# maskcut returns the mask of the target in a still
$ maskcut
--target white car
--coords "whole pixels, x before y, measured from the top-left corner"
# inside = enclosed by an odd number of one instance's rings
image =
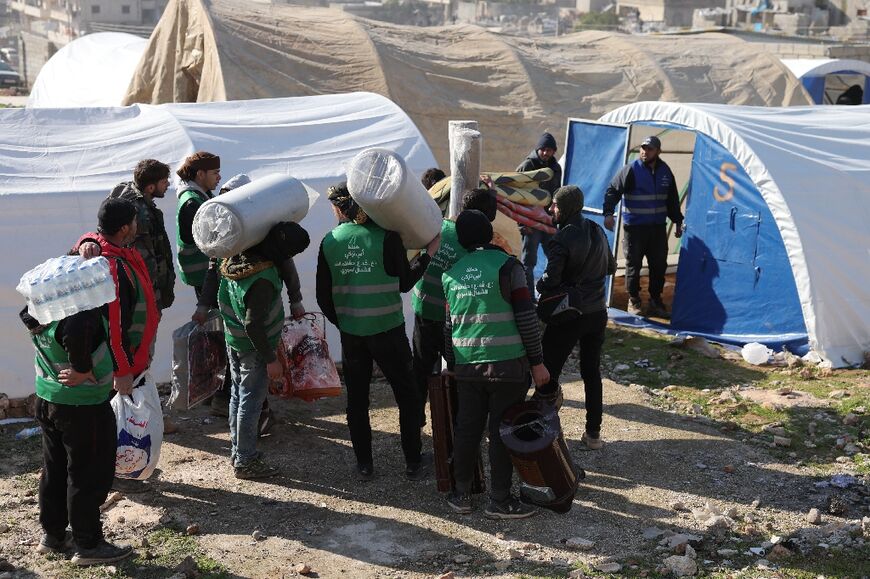
[[[19,74],[7,64],[4,62],[0,62],[0,88],[16,88],[22,86],[22,80]]]

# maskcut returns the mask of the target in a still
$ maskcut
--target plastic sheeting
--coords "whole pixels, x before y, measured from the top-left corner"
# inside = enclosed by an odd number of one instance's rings
[[[812,104],[803,88],[778,59],[758,46],[723,33],[660,37],[589,31],[549,38],[527,38],[498,34],[473,25],[434,27],[403,26],[360,18],[343,11],[275,3],[264,5],[242,0],[170,0],[151,38],[151,42],[132,83],[125,103],[199,102],[334,93],[365,90],[389,97],[409,114],[432,146],[442,169],[449,165],[446,123],[458,115],[479,121],[484,141],[482,168],[486,171],[512,171],[525,157],[543,131],[562,134],[568,117],[596,118],[618,106],[645,100],[776,106]]]
[[[8,250],[0,277],[0,324],[9,329],[0,340],[0,391],[20,397],[33,391],[33,351],[17,313],[25,304],[14,288],[21,275],[33,266],[70,248],[82,233],[96,228],[96,214],[100,203],[116,183],[129,180],[136,161],[156,157],[176,169],[187,155],[201,149],[221,155],[224,176],[244,172],[254,178],[272,173],[286,173],[302,180],[322,194],[328,186],[344,179],[345,166],[356,153],[371,147],[384,147],[399,153],[416,173],[434,165],[434,158],[417,128],[399,108],[383,97],[368,93],[219,103],[84,109],[0,109],[0,243]],[[314,286],[318,240],[336,224],[330,205],[323,194],[302,222],[312,237],[312,246],[296,259],[306,307],[316,309]],[[194,291],[178,281],[175,289],[176,301],[161,320],[152,372],[158,382],[169,381],[172,344],[171,332],[189,319],[195,308]],[[175,242],[175,199],[171,189],[157,204],[164,213],[169,238]],[[331,353],[341,355],[336,332],[329,332]]]
[[[870,208],[870,106],[767,108],[645,102],[623,107],[601,118],[602,122],[625,124],[638,123],[666,123],[693,130],[709,138],[698,144],[711,143],[733,157],[737,166],[707,180],[715,189],[692,189],[694,198],[709,196],[733,206],[740,182],[738,168],[746,174],[743,187],[747,204],[753,194],[752,185],[760,194],[780,234],[811,348],[836,366],[859,364],[870,347],[870,272],[870,236],[867,232]],[[731,301],[727,306],[746,315],[765,316],[764,308],[775,308],[774,312],[788,316],[788,280],[779,285],[782,302]],[[736,234],[730,243],[717,240],[720,256],[736,264],[752,252]],[[763,266],[757,261],[765,257],[764,240],[759,238],[753,263],[753,279],[776,277],[775,261]],[[746,224],[753,207],[745,207],[727,215],[728,225]],[[756,219],[764,222],[761,204],[754,204]],[[693,227],[706,227],[711,221],[700,224],[687,221],[690,233]],[[713,223],[726,217],[713,215]]]
[[[110,32],[101,32],[83,36],[69,43],[52,56],[41,68],[27,101],[27,107],[42,108],[59,108],[120,106],[142,56],[148,44],[148,39],[126,33]]]

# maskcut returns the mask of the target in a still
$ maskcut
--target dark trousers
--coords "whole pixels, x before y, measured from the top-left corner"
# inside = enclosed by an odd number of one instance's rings
[[[509,497],[512,480],[513,468],[510,456],[500,437],[499,428],[503,414],[509,407],[524,401],[528,388],[528,383],[472,381],[457,381],[457,386],[459,405],[454,440],[453,462],[455,483],[457,492],[463,494],[470,493],[479,454],[479,447],[484,429],[488,423],[490,474],[490,497],[498,502]]]
[[[646,257],[649,272],[648,291],[652,299],[659,300],[664,287],[665,275],[667,267],[668,241],[666,224],[655,225],[638,225],[624,226],[623,250],[626,261],[625,276],[626,290],[630,297],[639,298],[640,294],[640,273],[644,257]]]
[[[355,336],[341,331],[343,373],[347,392],[347,420],[352,444],[358,463],[365,464],[373,462],[372,449],[372,436],[369,416],[370,388],[374,361],[378,364],[391,387],[398,407],[402,450],[407,464],[417,464],[420,460],[421,444],[419,399],[413,375],[411,349],[403,325],[384,332],[369,336]]]
[[[420,411],[420,422],[421,426],[426,424],[426,418],[425,407],[428,395],[428,388],[427,381],[428,377],[434,374],[440,374],[442,354],[445,346],[444,327],[446,322],[427,320],[415,314],[415,319],[412,343],[412,348],[414,376],[418,394]]]
[[[565,363],[576,345],[580,347],[580,372],[584,383],[586,414],[586,432],[597,437],[600,431],[602,419],[602,382],[600,370],[600,360],[607,320],[607,310],[582,315],[576,322],[561,325],[547,325],[542,340],[544,363],[550,374],[550,382],[541,388],[542,392],[550,393],[559,388],[559,378]]]
[[[114,478],[117,440],[115,415],[108,401],[97,405],[77,406],[56,404],[37,398],[36,417],[42,429],[43,457],[44,461],[39,487],[40,523],[45,533],[60,540],[65,536],[67,524],[71,526],[74,539],[78,547],[86,549],[95,547],[103,536],[99,508],[106,500]]]
[[[525,269],[527,284],[534,299],[535,293],[535,286],[534,271],[537,264],[538,254],[538,248],[542,245],[546,257],[548,249],[547,244],[554,235],[529,227],[523,227],[521,237],[522,242],[521,255],[521,261]]]

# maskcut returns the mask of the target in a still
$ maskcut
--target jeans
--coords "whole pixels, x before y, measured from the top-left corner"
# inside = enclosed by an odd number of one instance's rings
[[[269,383],[265,361],[257,351],[239,352],[228,346],[228,356],[232,381],[229,408],[229,422],[232,448],[230,457],[234,467],[243,468],[259,456],[256,447],[258,430],[258,422],[263,403],[266,397]]]
[[[644,256],[647,260],[649,273],[648,282],[648,291],[651,299],[659,301],[663,290],[667,266],[668,244],[666,224],[656,224],[654,225],[641,225],[623,226],[624,235],[623,250],[626,261],[625,276],[626,290],[630,297],[639,298],[640,294],[640,273]]]
[[[444,332],[445,322],[428,320],[416,315],[413,334],[412,347],[413,364],[415,383],[418,390],[418,399],[420,411],[420,422],[421,426],[426,424],[426,418],[425,407],[428,395],[428,389],[427,380],[429,376],[441,373],[441,359],[445,344]]]
[[[461,494],[470,493],[478,458],[479,447],[484,429],[488,422],[490,473],[490,495],[493,500],[501,502],[509,497],[512,482],[513,466],[509,454],[500,437],[499,428],[503,414],[510,407],[524,401],[528,388],[527,382],[499,382],[458,380],[457,387],[459,404],[454,440],[453,462],[456,491]]]
[[[40,523],[45,533],[59,540],[64,538],[67,525],[71,526],[74,539],[78,547],[85,549],[94,548],[103,537],[99,508],[105,501],[111,488],[114,476],[117,445],[117,435],[115,415],[108,401],[95,405],[76,406],[56,404],[37,397],[36,418],[42,428],[43,466],[39,484]]]
[[[582,315],[576,322],[560,325],[547,325],[542,340],[544,363],[550,374],[550,382],[539,389],[543,393],[554,393],[559,387],[559,378],[565,363],[575,346],[579,343],[580,353],[580,372],[584,383],[586,415],[586,432],[596,437],[600,434],[603,409],[603,391],[600,369],[600,360],[607,320],[606,310]]]
[[[521,261],[525,269],[527,284],[534,299],[535,293],[535,288],[534,271],[537,264],[539,246],[543,244],[544,252],[546,256],[548,250],[547,244],[552,237],[552,235],[536,229],[525,227],[522,234],[522,240]]]
[[[412,355],[403,324],[385,332],[369,336],[357,336],[341,332],[343,372],[347,391],[347,420],[353,449],[359,464],[373,464],[372,445],[372,435],[369,416],[370,388],[374,361],[377,363],[391,387],[398,407],[402,450],[407,464],[414,465],[420,462],[421,442],[420,404],[412,368]]]

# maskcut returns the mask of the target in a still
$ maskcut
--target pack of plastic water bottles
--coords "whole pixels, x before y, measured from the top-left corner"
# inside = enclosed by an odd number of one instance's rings
[[[23,275],[16,289],[27,301],[29,314],[43,324],[60,320],[79,312],[100,306],[115,299],[116,289],[110,270],[108,261],[102,257],[86,260],[79,256],[63,256],[50,259],[30,270]]]

